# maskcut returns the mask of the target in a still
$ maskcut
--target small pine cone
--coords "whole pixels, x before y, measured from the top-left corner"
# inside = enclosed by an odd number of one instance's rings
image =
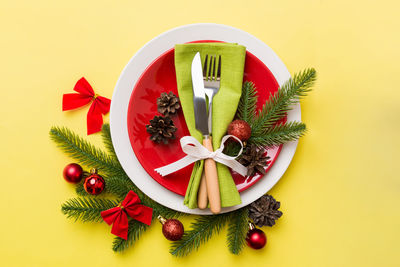
[[[238,161],[248,169],[248,171],[247,175],[250,176],[254,175],[257,172],[264,174],[266,174],[265,169],[266,166],[268,166],[268,161],[270,158],[269,156],[265,156],[265,153],[263,149],[259,149],[256,145],[250,145],[245,148]]]
[[[174,133],[175,133],[177,129],[175,126],[171,118],[169,117],[155,116],[151,121],[150,119],[150,124],[146,126],[147,132],[151,135],[150,139],[155,142],[159,143],[163,142],[164,144],[168,144],[168,140],[176,138],[175,137]]]
[[[171,92],[167,93],[161,93],[161,97],[157,98],[157,102],[158,112],[166,116],[170,115],[171,114],[175,114],[176,112],[180,107],[179,98],[176,96]]]
[[[271,195],[266,194],[254,202],[250,204],[249,209],[249,217],[257,226],[261,227],[265,225],[270,227],[274,225],[276,220],[281,217],[283,213],[277,209],[281,208],[280,207],[280,202],[276,201]]]

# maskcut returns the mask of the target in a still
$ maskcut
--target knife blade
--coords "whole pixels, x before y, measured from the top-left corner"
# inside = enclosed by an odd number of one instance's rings
[[[198,51],[192,61],[191,72],[192,76],[193,98],[195,121],[195,127],[204,135],[203,146],[207,148],[209,151],[213,151],[213,148],[208,125],[208,117],[205,93],[204,87],[203,74],[200,53]],[[216,162],[211,158],[205,159],[204,167],[204,171],[206,183],[207,193],[210,205],[210,209],[214,214],[218,214],[221,210],[220,194]]]
[[[202,65],[201,60],[200,54],[201,53],[197,52],[193,59],[191,69],[192,80],[193,92],[193,99],[195,119],[195,125],[196,129],[200,131],[204,136],[209,136],[208,117],[206,101],[204,86]]]

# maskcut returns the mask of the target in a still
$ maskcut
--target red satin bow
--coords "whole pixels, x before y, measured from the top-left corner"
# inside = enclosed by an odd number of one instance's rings
[[[87,135],[101,131],[103,120],[102,116],[109,112],[111,100],[107,98],[95,94],[93,89],[83,76],[76,84],[73,90],[79,93],[63,94],[63,105],[62,109],[63,111],[75,109],[83,106],[89,103],[93,100],[87,115]]]
[[[129,191],[127,195],[120,205],[116,207],[101,212],[101,216],[106,223],[110,225],[113,224],[112,228],[111,233],[120,237],[127,240],[128,230],[128,215],[132,218],[145,224],[150,225],[152,218],[153,209],[149,207],[139,204],[140,200],[136,193]]]

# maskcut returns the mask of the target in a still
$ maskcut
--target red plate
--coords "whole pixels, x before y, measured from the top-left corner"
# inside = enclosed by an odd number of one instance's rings
[[[159,115],[157,109],[156,100],[162,92],[172,92],[178,96],[174,60],[174,48],[159,56],[156,60],[150,64],[136,83],[131,96],[128,111],[128,132],[132,148],[139,161],[148,174],[160,184],[171,191],[181,195],[185,195],[186,190],[192,170],[193,164],[179,171],[164,177],[155,172],[154,169],[171,163],[187,155],[182,152],[179,141],[181,137],[189,134],[185,121],[182,110],[179,110],[178,114],[172,117],[175,125],[178,129],[176,133],[176,139],[171,142],[167,145],[153,143],[150,139],[145,126],[155,115]],[[275,93],[278,89],[279,85],[270,71],[257,57],[247,51],[244,72],[244,81],[251,81],[256,85],[258,92],[258,108],[261,108],[271,93]],[[234,172],[231,173],[239,191],[240,192],[254,185],[263,176],[258,174],[252,177],[244,177]],[[271,168],[281,149],[281,146],[272,149],[268,149],[267,153],[270,158],[270,163],[267,169]]]

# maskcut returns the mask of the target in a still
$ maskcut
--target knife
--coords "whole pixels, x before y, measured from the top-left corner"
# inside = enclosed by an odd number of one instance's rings
[[[191,69],[193,92],[193,98],[195,121],[195,127],[204,135],[203,144],[209,151],[213,151],[212,141],[210,135],[210,130],[208,124],[208,117],[206,100],[204,88],[203,71],[200,54],[198,51],[193,59]],[[212,159],[205,159],[204,168],[207,191],[211,211],[215,214],[219,213],[221,210],[220,196],[218,178],[216,166],[216,162]]]

